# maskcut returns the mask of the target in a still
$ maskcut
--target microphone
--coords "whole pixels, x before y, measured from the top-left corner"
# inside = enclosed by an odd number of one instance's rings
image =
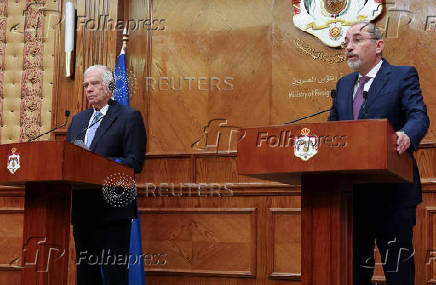
[[[332,108],[330,108],[328,109],[314,113],[310,115],[298,118],[294,120],[287,122],[283,123],[286,124],[290,124],[309,118],[314,117],[323,113],[328,112],[332,110]],[[330,93],[331,98],[334,99],[336,96],[336,90],[334,89],[332,89]]]
[[[363,91],[363,95],[364,101],[361,108],[360,112],[362,112],[362,116],[365,117],[366,117],[366,106],[368,95],[368,91]]]
[[[62,124],[44,133],[32,138],[31,138],[26,142],[30,142],[35,140],[39,138],[44,135],[48,134],[58,129],[63,127],[68,123],[68,119],[70,115],[70,111],[68,110],[66,110],[65,113],[65,122]]]
[[[77,140],[77,138],[87,131],[90,128],[102,120],[105,116],[101,116],[98,120],[94,122],[90,125],[84,128],[80,133],[76,135],[72,141],[69,142],[73,143],[73,144],[83,148],[88,149],[86,146],[86,145],[83,140]]]

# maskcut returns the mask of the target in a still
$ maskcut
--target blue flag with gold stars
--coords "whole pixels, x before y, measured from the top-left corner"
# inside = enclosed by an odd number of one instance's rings
[[[116,87],[115,91],[114,92],[114,99],[121,104],[125,105],[129,105],[129,95],[128,78],[126,68],[125,59],[125,55],[124,51],[122,51],[119,56],[117,61],[117,65],[115,69]]]
[[[142,251],[140,223],[138,212],[138,217],[132,220],[131,226],[129,258],[129,285],[145,285],[144,263]],[[129,93],[128,80],[125,61],[125,54],[123,49],[118,58],[115,70],[116,85],[116,89],[114,92],[114,99],[121,104],[129,105]],[[136,199],[134,203],[138,203]]]

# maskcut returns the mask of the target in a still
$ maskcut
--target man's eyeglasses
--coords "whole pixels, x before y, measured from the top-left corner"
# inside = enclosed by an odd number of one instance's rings
[[[351,42],[354,46],[360,44],[366,40],[376,40],[376,39],[372,37],[366,38],[358,36],[359,37],[353,37],[350,42],[348,39],[345,39],[345,41],[341,43],[341,48],[345,49],[345,47],[346,49]]]

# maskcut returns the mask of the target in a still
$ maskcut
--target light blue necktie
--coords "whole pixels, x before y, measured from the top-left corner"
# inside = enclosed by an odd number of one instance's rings
[[[100,120],[99,120],[102,115],[103,114],[99,111],[98,110],[95,114],[95,115],[91,124],[91,126],[88,131],[87,142],[86,146],[89,149],[92,142],[94,138],[96,132],[100,124]]]

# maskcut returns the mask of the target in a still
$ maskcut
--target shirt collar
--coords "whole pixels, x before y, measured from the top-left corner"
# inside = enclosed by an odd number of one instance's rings
[[[381,66],[383,62],[383,60],[380,60],[366,75],[366,76],[371,78],[375,78],[377,73],[381,67]],[[363,76],[360,73],[359,72],[359,78]]]
[[[108,110],[109,106],[107,103],[106,105],[99,110],[102,115],[105,116]],[[97,111],[94,107],[93,109],[93,116],[95,116],[95,114]]]

